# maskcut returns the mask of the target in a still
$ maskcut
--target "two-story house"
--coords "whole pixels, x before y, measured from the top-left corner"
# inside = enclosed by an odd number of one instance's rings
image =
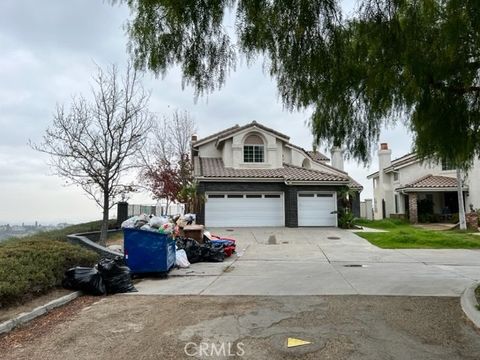
[[[374,200],[373,205],[374,219],[389,218],[393,213],[409,218],[411,223],[415,223],[422,219],[422,215],[435,215],[426,217],[426,219],[438,219],[443,220],[458,212],[458,185],[456,177],[456,169],[445,162],[421,161],[413,152],[391,161],[391,151],[386,143],[382,143],[378,155],[378,171],[366,177],[373,180]],[[478,181],[480,174],[480,163],[477,159],[467,174],[462,174],[462,185],[466,209],[471,204],[476,208],[480,207],[480,185]],[[429,204],[431,214],[419,214],[419,211],[425,211],[425,207],[421,209],[422,201]]]
[[[307,151],[300,147],[290,143],[288,136],[258,123],[254,121],[243,126],[237,125],[201,139],[192,138],[192,151],[195,175],[199,193],[203,194],[205,199],[197,216],[197,221],[211,227],[285,226],[289,227],[308,226],[337,226],[337,212],[341,203],[336,192],[343,187],[348,186],[357,191],[351,200],[353,212],[358,216],[359,212],[359,196],[362,186],[353,180],[343,169],[343,152],[337,148],[333,149],[331,165],[328,164],[329,158],[316,151]]]

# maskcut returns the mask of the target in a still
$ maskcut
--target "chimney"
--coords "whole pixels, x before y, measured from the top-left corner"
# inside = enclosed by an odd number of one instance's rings
[[[191,142],[193,143],[197,141],[197,135],[196,134],[192,134],[191,138]]]
[[[391,165],[391,151],[388,147],[388,143],[380,143],[380,148],[378,152],[379,165],[379,169],[380,173],[382,173],[384,169]]]
[[[332,147],[331,152],[331,165],[335,168],[344,171],[344,157],[343,159],[344,150],[339,147],[334,146],[336,147]]]

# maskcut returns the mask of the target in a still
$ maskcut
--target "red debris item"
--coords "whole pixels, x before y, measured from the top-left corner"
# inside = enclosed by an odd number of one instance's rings
[[[224,247],[225,256],[228,257],[230,257],[233,253],[235,250],[235,246],[228,246]]]

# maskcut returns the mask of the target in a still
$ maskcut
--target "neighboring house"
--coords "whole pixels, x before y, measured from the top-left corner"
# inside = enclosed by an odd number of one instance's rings
[[[379,170],[366,178],[373,180],[374,200],[373,208],[375,220],[398,215],[408,217],[413,224],[424,219],[421,214],[419,219],[419,211],[422,205],[422,201],[433,204],[432,215],[427,220],[435,219],[446,220],[458,212],[458,203],[456,169],[445,162],[439,163],[432,161],[422,162],[413,152],[391,161],[391,151],[386,143],[382,143],[378,155]],[[476,159],[473,166],[467,174],[463,175],[463,189],[466,208],[471,204],[476,208],[480,206],[480,184],[478,180],[480,173],[480,162]]]
[[[194,162],[195,177],[198,183],[198,190],[206,198],[197,216],[197,222],[212,227],[283,226],[291,227],[304,226],[337,226],[337,211],[341,202],[337,200],[337,191],[348,185],[357,191],[352,201],[355,214],[359,215],[359,196],[362,186],[349,177],[343,170],[343,157],[341,149],[334,149],[332,156],[332,166],[327,164],[328,158],[317,151],[307,151],[290,143],[288,136],[253,121],[245,126],[237,125],[201,139],[192,138],[192,155]]]

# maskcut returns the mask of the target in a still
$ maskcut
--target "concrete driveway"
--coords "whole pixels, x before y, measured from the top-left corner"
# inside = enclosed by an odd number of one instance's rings
[[[459,296],[466,287],[476,280],[480,280],[480,250],[398,250],[380,249],[351,232],[335,228],[245,228],[223,229],[211,229],[212,233],[237,239],[237,254],[223,263],[202,263],[194,264],[188,269],[173,270],[167,279],[144,279],[136,284],[139,294],[202,295],[349,295],[355,294],[370,295],[449,296]]]

